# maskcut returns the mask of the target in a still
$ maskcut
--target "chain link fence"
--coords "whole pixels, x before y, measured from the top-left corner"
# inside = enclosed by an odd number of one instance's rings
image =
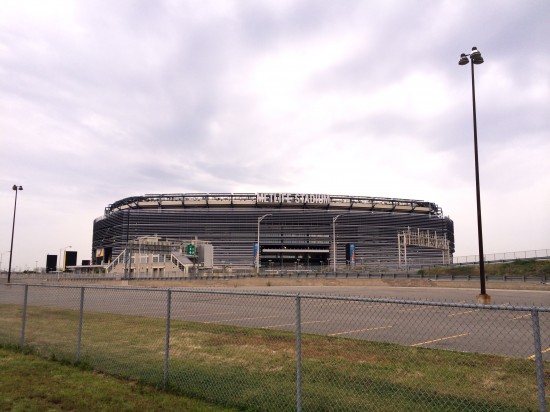
[[[82,363],[102,372],[150,384],[218,404],[244,410],[271,411],[304,410],[361,411],[489,411],[546,410],[550,355],[550,308],[487,305],[316,295],[209,290],[3,284],[0,288],[0,344],[28,349],[45,357]]]
[[[484,254],[484,262],[504,262],[516,260],[533,259],[546,259],[550,258],[550,249],[536,249],[538,250],[518,251],[486,254]],[[479,262],[479,255],[469,255],[467,256],[456,256],[452,259],[454,264],[471,264]]]
[[[190,281],[231,280],[260,278],[268,280],[275,279],[414,279],[438,281],[470,281],[479,282],[479,275],[475,274],[451,273],[436,274],[403,270],[385,271],[368,271],[358,267],[353,270],[342,267],[336,272],[321,272],[312,270],[290,271],[262,271],[258,274],[252,274],[248,272],[239,272],[211,274],[205,273],[183,277],[179,276],[167,276],[160,278],[149,278],[145,277],[125,279],[113,277],[106,277],[102,274],[87,274],[83,275],[71,273],[64,273],[59,275],[39,274],[17,274],[11,277],[16,282],[48,282],[63,283],[72,282],[80,284],[84,282],[88,283],[95,282],[99,283],[127,281],[132,282],[155,281]],[[503,282],[546,283],[550,281],[550,274],[544,273],[540,274],[499,274],[486,274],[486,282]]]

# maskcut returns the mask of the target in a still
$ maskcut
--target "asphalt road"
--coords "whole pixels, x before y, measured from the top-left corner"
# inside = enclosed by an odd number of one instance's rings
[[[304,287],[288,286],[258,288],[244,287],[222,292],[218,290],[200,291],[194,290],[172,291],[171,313],[172,319],[279,330],[295,331],[296,326],[297,302],[296,293],[300,293],[300,313],[303,334],[318,334],[395,343],[411,346],[532,358],[534,354],[533,323],[531,312],[509,308],[519,306],[539,306],[550,307],[550,292],[501,290],[490,291],[493,303],[508,309],[500,310],[480,306],[470,307],[475,302],[478,291],[474,289],[374,287]],[[118,313],[165,318],[168,294],[166,290],[94,287],[86,289],[84,295],[84,311]],[[81,289],[72,287],[29,286],[28,305],[69,308],[79,310]],[[550,361],[550,313],[539,313],[543,358]],[[1,284],[0,289],[0,303],[23,303],[23,286]],[[397,299],[393,302],[380,302],[375,299]],[[427,301],[445,302],[441,305],[430,305]],[[419,302],[411,303],[402,300],[414,300]],[[256,296],[251,293],[265,293]]]

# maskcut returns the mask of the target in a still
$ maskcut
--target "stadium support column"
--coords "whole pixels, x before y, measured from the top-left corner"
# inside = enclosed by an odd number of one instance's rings
[[[481,212],[480,195],[479,169],[478,154],[477,127],[475,92],[474,69],[474,64],[481,64],[485,61],[476,47],[472,47],[472,51],[469,55],[462,53],[459,61],[459,65],[466,65],[470,62],[471,68],[472,98],[473,108],[474,147],[475,161],[476,196],[477,208],[478,241],[479,251],[480,285],[480,293],[477,299],[478,303],[489,304],[491,303],[491,298],[486,292],[485,282],[484,259],[483,245],[482,226]]]
[[[336,275],[336,253],[337,255],[336,248],[336,220],[342,215],[337,215],[333,217],[333,271]]]
[[[265,218],[269,216],[272,216],[272,214],[265,214],[265,215],[258,217],[257,230],[257,256],[255,256],[256,274],[259,274],[260,262],[260,222]]]

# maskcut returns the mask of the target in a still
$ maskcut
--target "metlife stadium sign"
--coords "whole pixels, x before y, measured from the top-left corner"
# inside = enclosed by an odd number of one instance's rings
[[[303,194],[281,193],[257,193],[257,203],[283,203],[288,204],[292,203],[297,204],[329,204],[331,200],[329,195],[319,194]]]

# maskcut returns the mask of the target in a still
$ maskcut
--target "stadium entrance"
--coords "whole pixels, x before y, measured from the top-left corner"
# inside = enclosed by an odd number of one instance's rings
[[[306,248],[295,246],[267,245],[261,245],[260,264],[263,267],[307,267],[328,265],[330,256],[330,250],[328,246],[320,248]]]

